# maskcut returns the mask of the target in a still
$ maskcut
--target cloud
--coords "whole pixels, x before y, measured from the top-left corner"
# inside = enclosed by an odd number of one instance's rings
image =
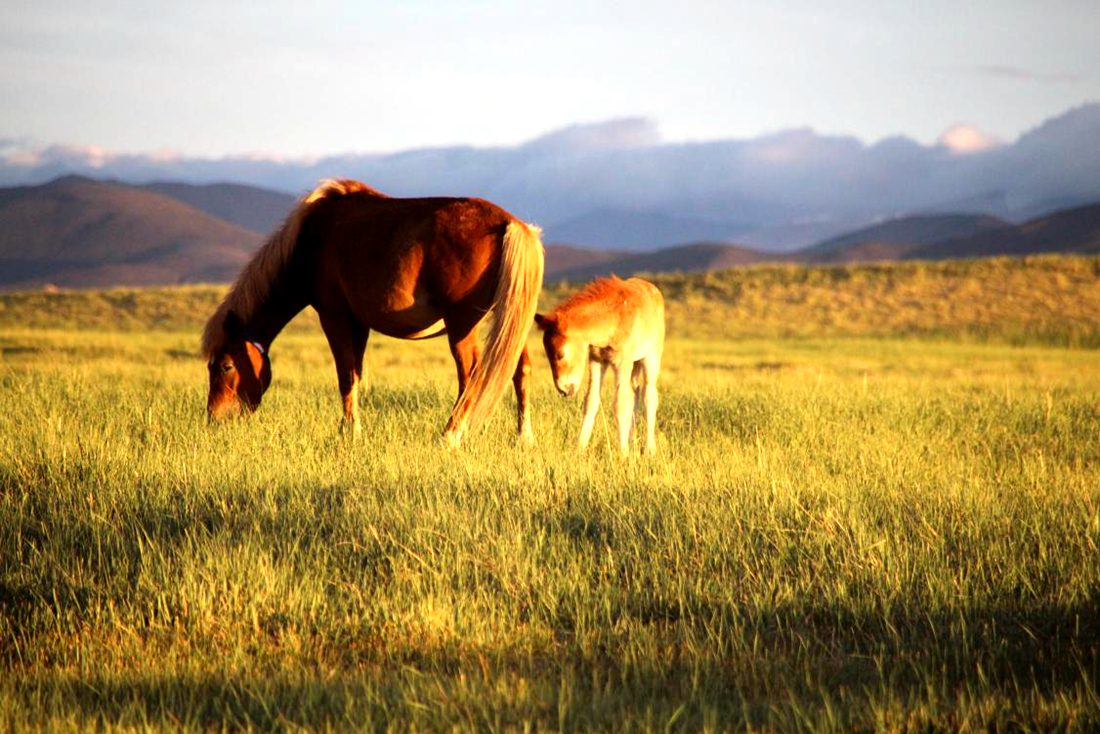
[[[955,125],[930,147],[900,136],[868,145],[853,137],[822,135],[806,128],[750,138],[693,143],[661,143],[655,123],[642,117],[567,127],[518,146],[483,148],[464,146],[410,150],[391,154],[341,155],[312,160],[265,156],[201,159],[170,154],[120,155],[92,146],[0,147],[0,185],[40,183],[70,173],[137,183],[164,180],[191,183],[237,182],[300,195],[325,177],[355,177],[396,196],[449,195],[483,196],[544,227],[548,241],[556,241],[555,228],[576,237],[574,244],[624,242],[626,232],[634,231],[636,243],[654,246],[674,244],[682,237],[719,237],[742,243],[789,247],[808,243],[887,216],[928,211],[968,211],[1022,218],[1055,208],[1095,201],[1100,195],[1100,103],[1067,111],[1007,144],[969,125]]]
[[[971,72],[986,76],[1007,79],[1046,83],[1076,83],[1084,81],[1083,77],[1074,74],[1055,72],[1044,72],[1011,65],[1004,65],[990,64],[988,65],[979,65],[966,69]]]
[[[574,125],[546,134],[521,146],[530,151],[550,152],[555,151],[584,152],[600,150],[612,150],[650,147],[660,143],[661,137],[655,122],[647,118],[634,117],[614,119],[598,123]]]
[[[120,158],[97,145],[67,145],[35,146],[24,140],[0,141],[0,162],[6,167],[31,169],[50,166],[71,167],[75,169],[98,169]]]
[[[951,127],[944,131],[937,140],[937,145],[945,148],[955,154],[963,155],[986,151],[999,146],[1002,142],[994,136],[969,125],[960,124]]]

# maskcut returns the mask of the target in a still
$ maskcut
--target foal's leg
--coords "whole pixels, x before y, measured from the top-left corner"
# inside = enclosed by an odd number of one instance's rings
[[[638,363],[642,366],[643,386],[638,387],[643,397],[643,405],[646,417],[646,434],[645,453],[651,453],[656,450],[655,431],[655,417],[659,399],[656,384],[660,369],[661,358],[659,353],[645,358]]]
[[[632,369],[628,369],[628,364],[620,364],[616,366],[616,413],[618,429],[620,451],[625,454],[629,448],[629,440],[633,425],[633,415],[635,396],[631,382]]]
[[[528,409],[528,392],[527,388],[531,369],[531,362],[526,346],[522,352],[513,377],[513,382],[517,403],[517,430],[520,440],[525,443],[530,444],[534,442],[534,438]]]
[[[343,415],[342,428],[357,435],[361,432],[358,407],[358,392],[363,372],[363,359],[369,331],[357,325],[352,319],[322,317],[321,324],[330,346],[334,359],[343,406]]]
[[[606,368],[604,364],[595,360],[589,360],[589,380],[584,402],[584,410],[579,440],[579,448],[584,449],[589,445],[594,424],[600,401],[601,378]]]

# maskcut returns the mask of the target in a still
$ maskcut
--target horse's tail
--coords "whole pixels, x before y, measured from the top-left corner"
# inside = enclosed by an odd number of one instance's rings
[[[445,435],[452,443],[459,444],[468,426],[476,427],[482,424],[504,393],[516,369],[536,311],[544,273],[544,254],[538,227],[514,219],[508,224],[503,237],[499,276],[492,307],[492,322],[482,354],[452,412]]]
[[[306,215],[315,204],[323,199],[365,191],[375,195],[379,193],[358,181],[329,179],[321,182],[312,192],[300,198],[279,228],[275,230],[240,272],[233,285],[205,327],[202,340],[202,351],[207,359],[225,347],[226,338],[223,327],[227,314],[232,310],[240,318],[247,321],[268,296],[273,284],[285,271],[297,245],[302,224]]]

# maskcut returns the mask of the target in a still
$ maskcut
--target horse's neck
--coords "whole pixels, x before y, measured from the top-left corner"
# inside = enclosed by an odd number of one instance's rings
[[[256,310],[246,327],[249,338],[258,341],[266,347],[270,345],[291,319],[308,305],[304,297],[297,298],[285,292],[280,292],[269,296]]]

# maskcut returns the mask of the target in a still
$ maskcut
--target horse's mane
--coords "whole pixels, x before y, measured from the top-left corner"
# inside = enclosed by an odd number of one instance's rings
[[[265,243],[242,269],[230,290],[205,326],[202,338],[202,352],[208,360],[224,348],[227,337],[223,328],[226,316],[233,311],[244,324],[251,320],[257,310],[270,294],[273,284],[283,273],[295,250],[303,220],[316,203],[324,199],[358,193],[380,197],[386,196],[362,182],[347,179],[330,179],[324,181],[310,193],[299,200],[282,225],[271,234]]]

